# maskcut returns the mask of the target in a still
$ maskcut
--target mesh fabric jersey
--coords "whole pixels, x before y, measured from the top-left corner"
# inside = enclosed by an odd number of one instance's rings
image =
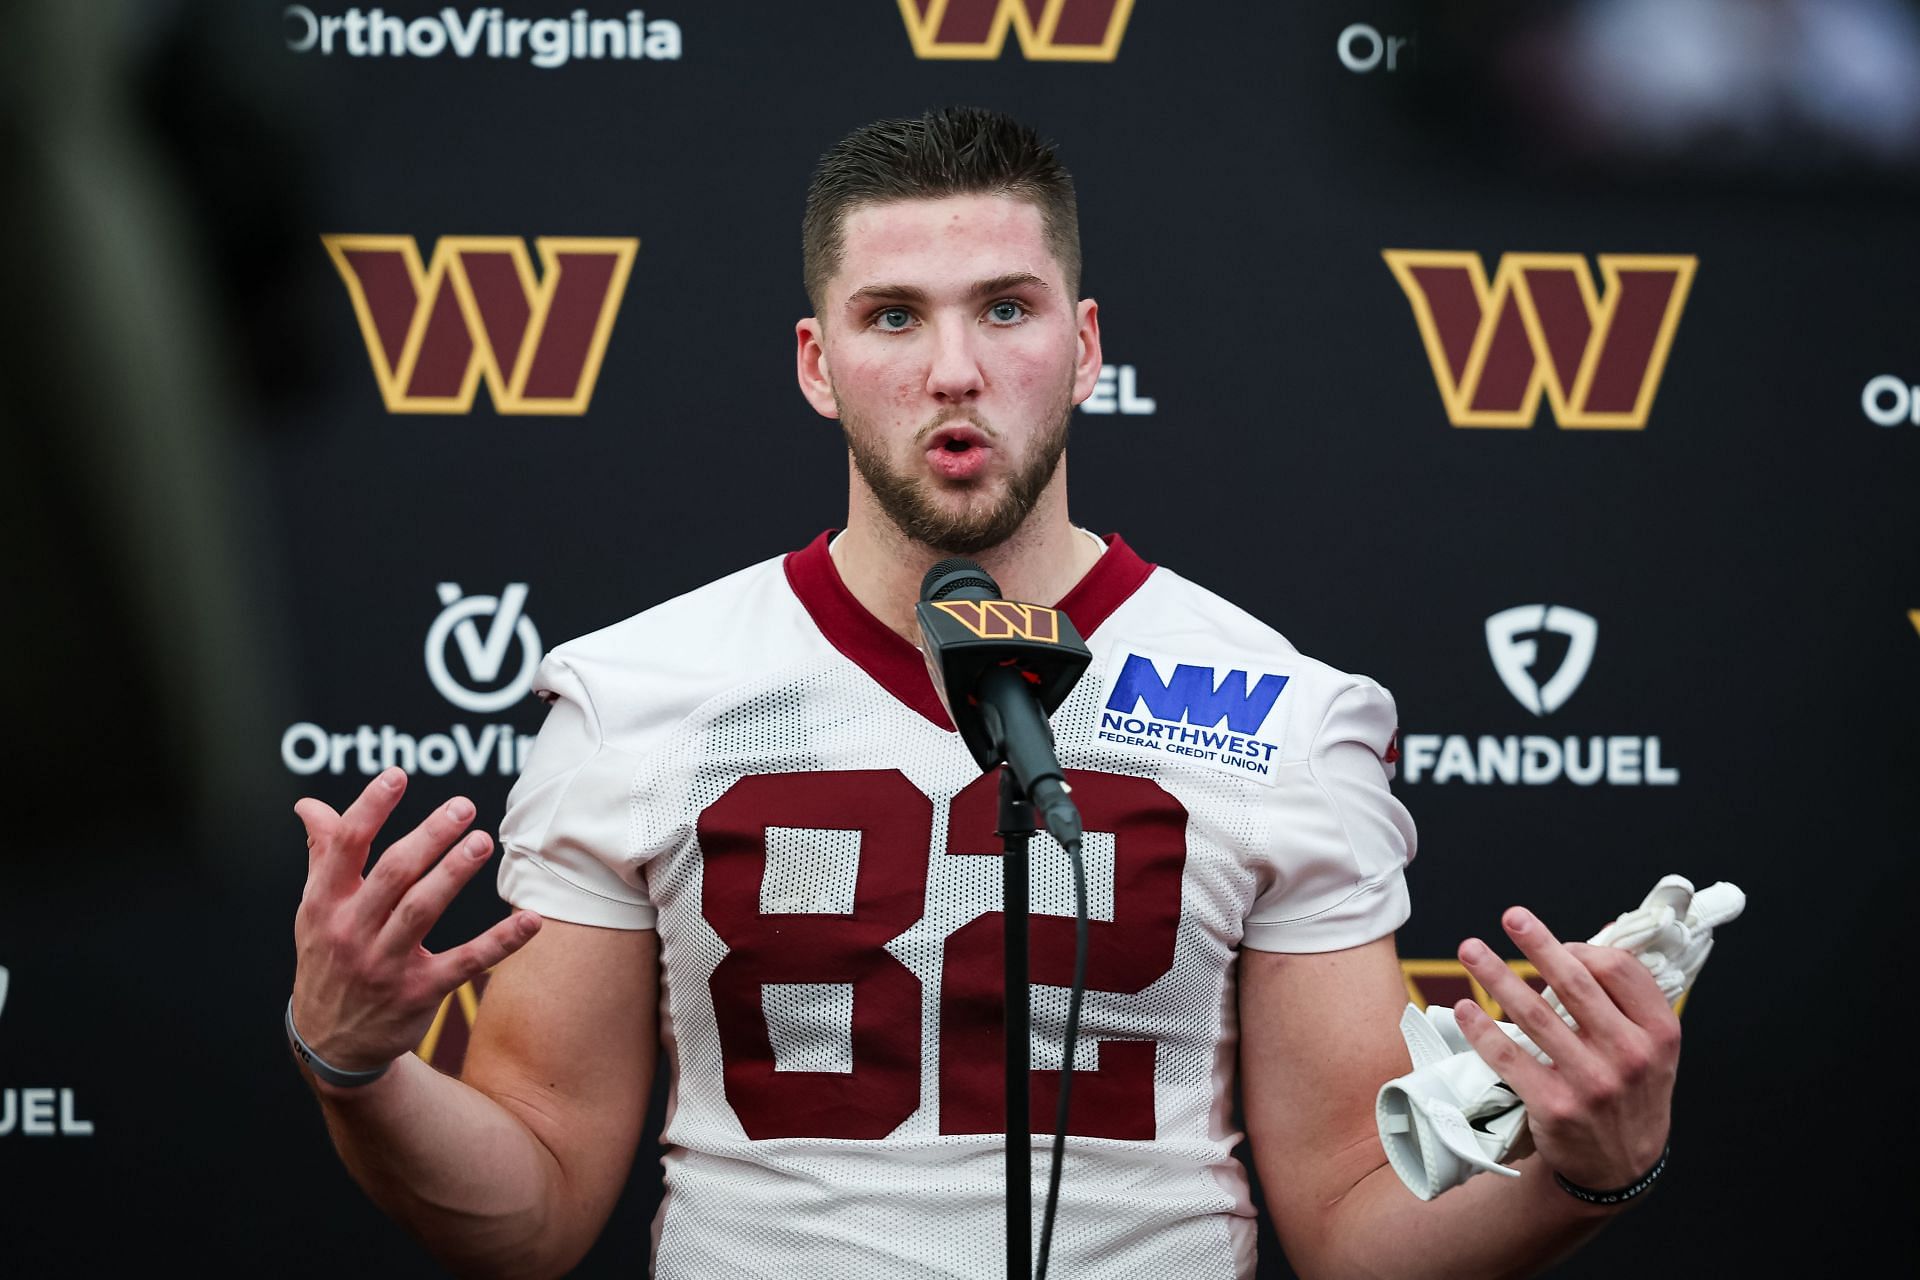
[[[996,777],[981,772],[941,708],[918,650],[864,611],[837,576],[824,534],[804,550],[763,562],[552,651],[535,684],[551,709],[502,825],[502,897],[558,920],[660,932],[662,1037],[672,1078],[654,1265],[659,1280],[703,1280],[716,1275],[887,1280],[994,1275],[1004,1266],[1001,876]],[[1238,947],[1320,953],[1386,936],[1405,921],[1413,823],[1389,790],[1395,709],[1381,686],[1301,655],[1275,630],[1169,570],[1148,565],[1117,537],[1061,605],[1089,644],[1094,662],[1051,722],[1084,824],[1092,941],[1052,1268],[1080,1280],[1253,1275],[1253,1212],[1229,1105],[1238,1038],[1234,969]],[[1044,833],[1031,842],[1032,1122],[1042,1136],[1052,1132],[1073,953],[1073,888],[1066,853]],[[1048,1142],[1035,1141],[1034,1187],[1045,1188]]]

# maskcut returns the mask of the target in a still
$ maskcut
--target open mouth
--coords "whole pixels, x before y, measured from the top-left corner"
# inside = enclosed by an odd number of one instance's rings
[[[928,445],[929,450],[942,450],[950,452],[964,452],[969,449],[979,447],[991,447],[988,438],[984,432],[970,425],[954,424],[939,429],[931,438]]]
[[[930,465],[936,474],[952,480],[967,479],[978,473],[985,465],[993,447],[985,433],[969,425],[957,424],[940,429],[929,439],[925,451]]]

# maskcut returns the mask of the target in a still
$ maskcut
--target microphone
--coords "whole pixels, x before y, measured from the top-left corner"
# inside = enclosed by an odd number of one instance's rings
[[[984,771],[1005,762],[1049,832],[1063,844],[1080,839],[1081,821],[1055,753],[1047,716],[1062,703],[1091,661],[1091,653],[1065,614],[1057,609],[1005,600],[993,578],[974,561],[955,557],[937,562],[925,576],[916,610],[924,654],[934,686],[960,734]]]

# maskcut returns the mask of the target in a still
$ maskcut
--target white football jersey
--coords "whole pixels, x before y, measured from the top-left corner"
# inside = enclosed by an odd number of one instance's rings
[[[660,1280],[740,1276],[852,1280],[990,1276],[1004,1269],[1003,928],[996,776],[982,773],[941,707],[918,649],[866,612],[839,579],[824,534],[804,550],[756,565],[551,651],[535,685],[552,706],[502,822],[499,890],[510,903],[565,921],[660,932],[662,1034],[673,1073],[653,1267]],[[1232,1120],[1237,948],[1316,953],[1362,944],[1397,930],[1409,913],[1403,867],[1414,853],[1414,824],[1389,790],[1397,716],[1386,690],[1301,655],[1281,635],[1209,591],[1142,561],[1119,538],[1060,605],[1090,646],[1093,662],[1051,724],[1084,824],[1091,940],[1068,1143],[1053,1243],[1053,1272],[1077,1280],[1251,1277],[1254,1215]],[[1073,882],[1064,849],[1042,833],[1030,846],[1034,1239],[1044,1198],[1073,957]]]

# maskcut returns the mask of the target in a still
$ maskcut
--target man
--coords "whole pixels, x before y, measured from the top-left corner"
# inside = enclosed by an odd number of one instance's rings
[[[994,789],[951,728],[914,646],[912,610],[925,569],[951,553],[976,557],[1011,599],[1058,605],[1087,637],[1095,662],[1053,720],[1097,872],[1084,1024],[1054,1255],[1055,1274],[1081,1279],[1252,1275],[1254,1229],[1229,1106],[1236,1054],[1250,1135],[1280,1239],[1305,1276],[1495,1276],[1538,1271],[1617,1213],[1565,1193],[1548,1170],[1589,1189],[1626,1186],[1656,1163],[1665,1145],[1679,1028],[1647,972],[1621,951],[1562,944],[1518,907],[1502,923],[1579,1020],[1574,1032],[1476,939],[1460,958],[1553,1061],[1528,1058],[1469,1001],[1459,1011],[1464,1032],[1528,1103],[1535,1148],[1519,1180],[1484,1178],[1423,1204],[1387,1169],[1371,1108],[1378,1085],[1409,1067],[1395,1024],[1405,999],[1392,934],[1405,919],[1413,824],[1388,789],[1395,711],[1384,689],[1313,660],[1222,599],[1069,522],[1064,447],[1072,406],[1091,393],[1102,362],[1096,303],[1080,297],[1077,221],[1070,178],[1032,132],[1002,116],[955,109],[859,129],[822,159],[806,207],[804,275],[816,313],[796,325],[799,386],[848,441],[850,500],[846,529],[554,650],[537,683],[552,708],[502,826],[501,894],[520,909],[467,945],[430,956],[419,942],[491,849],[456,799],[361,870],[405,779],[382,774],[343,815],[304,798],[312,871],[296,923],[299,963],[289,1018],[330,1080],[313,1080],[342,1159],[375,1200],[456,1269],[519,1276],[564,1272],[594,1241],[628,1175],[660,1043],[674,1071],[657,1276],[992,1276],[1002,1270],[1001,928]],[[1034,1117],[1050,1128],[1072,944],[1058,848],[1039,839],[1036,857]],[[497,962],[460,1081],[411,1056],[443,994]]]

